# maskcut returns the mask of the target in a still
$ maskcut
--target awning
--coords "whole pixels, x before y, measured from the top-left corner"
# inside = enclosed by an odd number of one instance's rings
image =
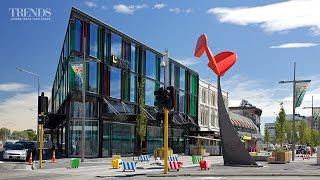
[[[252,120],[248,118],[238,114],[231,112],[229,112],[229,114],[231,121],[234,126],[245,128],[256,130],[258,129],[256,125],[252,122]]]

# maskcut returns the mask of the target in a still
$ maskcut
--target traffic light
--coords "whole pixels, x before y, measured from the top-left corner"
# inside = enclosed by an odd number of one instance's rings
[[[174,108],[175,104],[176,94],[175,90],[173,86],[171,86],[167,87],[167,89],[168,97],[166,102],[166,106],[169,110]]]
[[[154,91],[155,99],[154,105],[160,108],[161,109],[162,109],[164,104],[163,97],[163,93],[164,89],[162,87],[158,89],[159,90]]]
[[[38,114],[39,116],[43,116],[48,113],[48,97],[45,97],[43,92],[42,91],[41,96],[38,97]]]
[[[162,87],[155,91],[154,92],[155,97],[156,97],[154,105],[160,108],[160,109],[165,108],[169,109],[169,110],[174,108],[175,104],[175,90],[173,86],[170,86],[165,89]]]

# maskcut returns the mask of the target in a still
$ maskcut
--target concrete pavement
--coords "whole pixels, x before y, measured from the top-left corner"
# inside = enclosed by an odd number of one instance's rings
[[[316,166],[316,158],[312,158],[309,160],[303,160],[297,157],[296,161],[288,164],[268,164],[265,162],[257,162],[264,167],[237,167],[223,166],[223,160],[221,156],[214,156],[206,157],[204,158],[212,162],[211,170],[201,171],[198,165],[193,165],[190,156],[181,156],[180,158],[183,163],[183,168],[178,172],[174,171],[170,171],[168,175],[163,176],[163,167],[153,164],[154,160],[152,158],[151,162],[138,162],[138,169],[134,172],[124,172],[120,169],[112,169],[111,164],[111,158],[104,158],[86,159],[84,163],[81,163],[80,168],[74,169],[69,169],[69,163],[70,159],[58,159],[58,163],[53,163],[47,162],[44,169],[28,170],[9,170],[9,168],[1,170],[4,166],[19,165],[19,163],[11,162],[5,162],[0,165],[0,179],[17,179],[21,177],[24,179],[99,179],[107,179],[117,177],[117,178],[121,177],[126,179],[131,177],[135,178],[139,178],[157,179],[161,178],[191,179],[188,177],[193,177],[206,179],[227,178],[236,178],[266,176],[277,177],[299,177],[303,176],[312,178],[316,177],[320,180],[320,166]],[[123,160],[132,160],[132,157],[124,157]]]

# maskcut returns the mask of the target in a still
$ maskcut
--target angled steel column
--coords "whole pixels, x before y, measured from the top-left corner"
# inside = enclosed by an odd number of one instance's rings
[[[222,145],[222,149],[224,161],[224,165],[245,165],[258,166],[254,159],[251,156],[245,148],[238,135],[238,133],[231,122],[229,115],[226,109],[224,101],[222,97],[222,95],[220,83],[220,76],[218,76],[218,113],[220,130],[220,134]]]

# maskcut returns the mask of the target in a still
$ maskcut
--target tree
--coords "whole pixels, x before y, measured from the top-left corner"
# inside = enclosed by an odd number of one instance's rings
[[[293,126],[292,122],[286,121],[285,124],[286,141],[290,144],[292,143],[292,139],[293,131],[292,133]]]
[[[148,119],[147,114],[144,109],[145,109],[144,99],[145,93],[144,84],[145,86],[144,80],[141,80],[141,81],[138,86],[138,90],[139,96],[138,100],[139,102],[139,109],[140,109],[139,113],[137,117],[137,128],[136,126],[137,132],[138,137],[139,135],[140,141],[140,151],[142,154],[142,142],[145,141],[146,134],[147,128],[147,121]]]
[[[307,132],[308,134],[307,129],[307,125],[304,121],[300,121],[302,122],[299,122],[298,127],[299,138],[299,142],[302,146],[303,145],[307,143],[308,136]]]
[[[3,126],[0,130],[0,138],[1,140],[5,140],[10,138],[11,132],[10,130],[4,127]]]
[[[13,131],[11,137],[12,139],[19,140],[28,140],[28,136],[27,132],[23,131]]]
[[[23,132],[27,133],[28,139],[28,140],[32,141],[36,141],[37,137],[37,135],[35,131],[31,129],[28,129],[23,131]]]
[[[277,142],[280,143],[280,144],[282,147],[285,140],[285,127],[286,119],[286,115],[285,111],[283,107],[283,105],[281,102],[280,106],[280,110],[278,116],[276,120],[275,126],[276,138]]]
[[[266,127],[264,130],[264,141],[267,145],[267,149],[268,148],[270,141],[270,137],[271,139],[270,134],[270,133],[268,129]]]

